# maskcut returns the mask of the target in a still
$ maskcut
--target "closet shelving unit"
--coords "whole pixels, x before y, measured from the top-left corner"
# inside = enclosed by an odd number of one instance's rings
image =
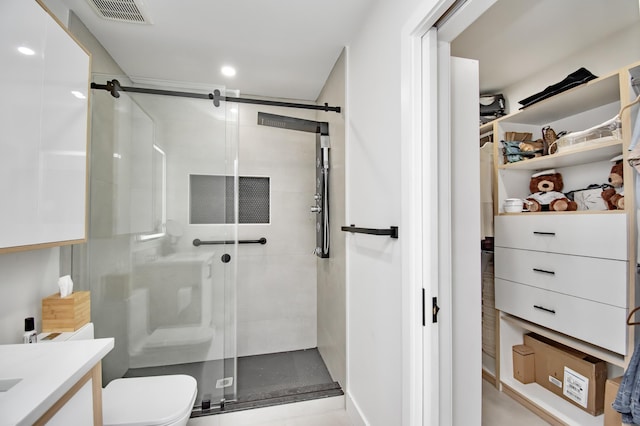
[[[631,83],[631,77],[640,78],[640,61],[481,126],[479,134],[494,133],[495,276],[497,320],[496,377],[500,388],[553,424],[586,426],[603,424],[603,416],[593,416],[535,383],[523,384],[513,377],[512,347],[523,342],[523,334],[534,332],[606,361],[610,378],[620,376],[632,356],[634,345],[634,329],[626,325],[626,316],[636,305],[637,226],[634,193],[634,173],[627,161],[629,145],[638,107],[627,108],[622,115],[622,139],[587,145],[546,156],[505,164],[499,142],[507,132],[532,132],[534,140],[541,137],[541,127],[550,126],[558,132],[564,130],[577,131],[595,126],[615,116],[622,108],[637,97],[639,88]],[[552,169],[563,174],[564,192],[585,188],[591,184],[606,183],[612,163],[610,159],[620,154],[624,157],[625,210],[597,211],[518,213],[505,213],[503,207],[505,198],[526,198],[529,194],[530,176],[537,171]],[[553,270],[554,274],[540,274],[534,271],[542,265]]]

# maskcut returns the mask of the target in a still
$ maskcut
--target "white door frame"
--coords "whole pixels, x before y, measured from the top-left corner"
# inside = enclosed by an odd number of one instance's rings
[[[438,0],[435,5],[431,2],[421,10],[417,11],[403,29],[401,50],[401,189],[401,231],[403,311],[403,393],[402,398],[403,426],[439,425],[439,403],[448,401],[451,396],[439,393],[441,380],[438,376],[427,379],[434,371],[439,373],[438,326],[431,323],[430,300],[438,290],[437,269],[439,258],[437,250],[432,251],[432,230],[437,227],[437,202],[431,202],[437,198],[437,182],[429,172],[433,171],[430,159],[437,159],[437,145],[432,143],[437,137],[437,87],[436,34],[431,28],[456,0]],[[424,301],[425,326],[423,328],[423,297]]]
[[[438,50],[437,41],[449,43],[497,0],[468,0],[437,33],[437,37],[427,35],[441,16],[454,4],[456,0],[437,0],[435,5],[431,0],[420,6],[402,30],[401,53],[401,139],[402,228],[401,248],[402,252],[403,354],[402,426],[432,426],[452,424],[452,403],[455,391],[452,387],[452,332],[450,319],[453,306],[450,295],[443,294],[439,298],[443,321],[439,326],[431,326],[431,296],[439,294],[439,280],[450,278],[450,271],[439,271],[445,265],[450,265],[450,251],[439,253],[439,244],[434,237],[435,229],[449,241],[441,241],[448,248],[451,244],[451,228],[455,226],[448,217],[445,223],[439,222],[438,212],[446,208],[449,198],[441,199],[451,172],[448,163],[435,167],[439,153],[438,144],[449,142],[438,139],[450,133],[440,123],[449,123],[449,111],[445,108],[438,117],[438,109],[449,104],[449,93],[438,96],[437,55]],[[426,315],[426,327],[422,326],[423,306],[423,289]]]

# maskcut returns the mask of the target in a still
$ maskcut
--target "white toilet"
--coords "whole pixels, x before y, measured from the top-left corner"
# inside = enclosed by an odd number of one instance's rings
[[[189,419],[197,394],[197,382],[193,377],[186,375],[168,375],[133,378],[125,378],[113,380],[102,391],[103,421],[104,426],[185,426]],[[94,324],[90,323],[75,332],[61,334],[55,341],[68,340],[85,340],[94,338]]]
[[[134,378],[127,378],[112,380],[103,390],[103,424],[115,426],[185,426],[189,420],[197,392],[197,383],[193,377],[186,375],[169,375]]]

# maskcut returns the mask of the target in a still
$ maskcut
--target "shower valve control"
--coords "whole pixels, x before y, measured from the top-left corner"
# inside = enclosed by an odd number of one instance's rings
[[[314,199],[316,203],[316,205],[315,206],[311,206],[311,212],[314,213],[318,213],[318,214],[322,212],[322,198],[321,194],[317,193],[314,194]]]

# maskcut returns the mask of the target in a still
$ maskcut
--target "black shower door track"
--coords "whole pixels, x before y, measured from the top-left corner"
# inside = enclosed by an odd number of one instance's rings
[[[216,89],[213,93],[205,94],[157,89],[153,89],[125,86],[121,86],[118,80],[114,79],[103,84],[91,83],[91,88],[96,89],[109,91],[113,97],[118,98],[120,91],[125,92],[132,92],[146,94],[150,94],[181,97],[212,100],[216,107],[220,106],[220,101],[263,105],[304,109],[319,110],[327,112],[334,111],[332,112],[341,113],[341,106],[330,106],[326,103],[323,105],[314,105],[256,99],[237,97],[222,96],[220,90]]]

